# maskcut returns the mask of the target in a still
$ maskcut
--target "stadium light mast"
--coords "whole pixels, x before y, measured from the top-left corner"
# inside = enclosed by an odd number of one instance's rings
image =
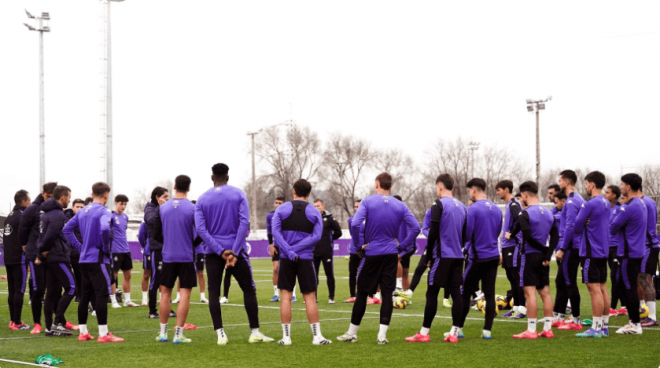
[[[538,185],[540,182],[540,134],[539,129],[540,125],[539,120],[539,111],[545,109],[545,103],[552,100],[552,96],[548,96],[545,100],[534,100],[528,99],[526,100],[528,112],[535,112],[536,116],[536,181]]]
[[[256,191],[256,176],[255,153],[255,136],[262,132],[265,129],[273,127],[282,126],[291,126],[295,124],[294,120],[290,119],[276,124],[264,127],[256,131],[248,132],[247,135],[251,136],[252,154],[252,209],[253,219],[250,227],[251,233],[257,229],[257,214]]]
[[[35,31],[39,32],[39,85],[40,89],[39,96],[39,126],[40,148],[40,191],[45,182],[45,133],[44,110],[44,68],[43,45],[43,32],[50,32],[50,27],[49,25],[50,17],[48,12],[42,12],[41,16],[34,16],[26,10],[25,11],[29,19],[34,19],[37,26],[32,26],[26,23],[23,24],[31,31]]]
[[[471,153],[471,177],[474,178],[474,157],[475,151],[479,149],[480,142],[473,142],[475,141],[468,143],[468,148],[470,149]]]

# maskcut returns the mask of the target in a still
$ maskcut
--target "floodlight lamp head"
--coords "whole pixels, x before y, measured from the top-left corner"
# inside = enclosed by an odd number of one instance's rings
[[[526,103],[528,104],[532,104],[534,102],[530,99],[526,99]]]
[[[30,25],[26,24],[28,23],[23,23],[29,30],[33,31],[36,29]]]
[[[545,108],[545,104],[543,103],[539,103],[538,106],[539,110],[544,110]]]
[[[50,20],[50,17],[48,12],[42,12],[41,18],[44,20]]]
[[[527,105],[527,108],[528,112],[534,112],[534,107],[531,105]]]
[[[28,18],[32,19],[36,18],[34,16],[25,9],[26,15],[27,13]]]

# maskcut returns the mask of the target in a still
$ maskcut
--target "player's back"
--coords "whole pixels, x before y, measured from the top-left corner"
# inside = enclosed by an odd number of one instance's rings
[[[657,217],[658,211],[656,202],[647,196],[640,197],[644,203],[646,207],[647,213],[647,228],[646,243],[647,247],[660,248],[660,244],[659,240],[657,236]]]
[[[365,250],[365,255],[370,256],[392,254],[398,254],[398,245],[397,240],[402,243],[403,239],[398,239],[401,224],[408,209],[404,203],[389,195],[385,195],[375,194],[364,199],[359,207],[353,222],[352,227],[358,227],[360,223],[356,223],[355,219],[360,219],[360,211],[365,218],[364,235],[364,242],[370,245]]]
[[[609,254],[609,231],[610,209],[610,204],[604,196],[596,196],[583,203],[583,210],[588,209],[589,215],[589,221],[585,226],[585,230],[582,234],[580,253],[580,257],[599,258],[608,258]],[[577,217],[582,217],[580,213]]]
[[[248,213],[242,213],[241,208],[242,205],[247,205],[247,200],[243,191],[235,187],[228,185],[222,185],[210,189],[201,196],[198,201],[196,210],[203,213],[206,228],[209,234],[212,236],[227,249],[226,246],[231,247],[237,235],[241,216],[246,216],[245,220],[247,220]],[[229,242],[229,244],[224,243]]]
[[[466,223],[467,215],[467,209],[463,203],[452,197],[443,197],[435,201],[436,211],[441,211],[440,225],[439,230],[439,244],[441,248],[441,254],[437,255],[437,245],[434,249],[433,258],[464,258],[462,249],[464,240],[463,237],[464,227],[468,224]],[[436,220],[432,216],[432,221]],[[434,211],[432,206],[432,212]]]
[[[164,262],[172,263],[177,262],[193,262],[194,258],[193,242],[195,237],[194,230],[194,217],[195,205],[191,203],[188,199],[178,199],[174,198],[160,206],[160,216],[162,224],[163,242],[162,256]]]
[[[634,197],[627,202],[621,205],[613,221],[613,227],[620,229],[619,247],[617,252],[617,256],[629,258],[641,258],[645,255],[646,247],[647,219],[648,215],[646,207],[641,198]]]
[[[543,245],[547,245],[548,238],[554,222],[554,217],[550,211],[541,205],[532,205],[525,209],[524,211],[528,217],[532,238],[534,239]],[[542,253],[538,250],[529,245],[525,245],[525,253]]]
[[[107,229],[109,234],[111,218],[111,211],[107,208],[99,203],[91,203],[80,210],[76,215],[78,227],[83,240],[80,259],[80,263],[109,263],[109,257],[110,249],[103,249],[105,244],[110,244],[110,239],[103,239],[104,229]]]
[[[484,260],[499,258],[498,236],[500,232],[500,225],[502,222],[502,215],[501,211],[497,206],[487,199],[477,201],[468,207],[468,231],[470,244],[468,251],[468,255],[471,259]]]

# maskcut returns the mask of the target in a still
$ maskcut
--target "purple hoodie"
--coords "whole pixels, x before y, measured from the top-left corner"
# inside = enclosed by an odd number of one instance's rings
[[[199,197],[195,211],[195,221],[197,233],[204,241],[206,254],[214,253],[220,255],[226,250],[233,251],[237,256],[246,250],[246,236],[249,226],[249,211],[248,202],[245,194],[241,189],[228,185],[221,185],[210,189]]]
[[[68,221],[63,230],[63,232],[70,244],[77,249],[80,249],[80,263],[97,263],[110,264],[111,243],[110,240],[111,234],[110,223],[112,214],[110,210],[98,203],[90,203],[79,211],[73,218]],[[83,239],[82,245],[73,232],[78,228]]]

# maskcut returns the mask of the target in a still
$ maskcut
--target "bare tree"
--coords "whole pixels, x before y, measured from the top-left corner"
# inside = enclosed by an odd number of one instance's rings
[[[151,195],[153,188],[142,187],[134,192],[133,196],[129,198],[130,202],[130,212],[135,214],[144,212],[144,207],[145,209],[147,203],[151,202]],[[174,183],[170,178],[166,180],[162,180],[155,185],[163,187],[167,189],[171,196],[173,195],[173,191]]]
[[[465,187],[467,183],[469,174],[470,155],[470,151],[468,147],[468,142],[461,137],[453,141],[443,139],[439,139],[431,148],[427,153],[428,158],[431,164],[436,176],[445,173],[450,174],[454,180],[454,187],[453,196],[467,204],[468,198],[468,193]]]
[[[640,174],[643,179],[643,190],[644,194],[650,197],[653,197],[656,202],[660,199],[660,166],[650,165],[646,165],[642,167]]]
[[[489,200],[496,202],[502,202],[497,195],[495,187],[500,180],[512,180],[515,186],[519,185],[522,177],[527,176],[522,161],[517,158],[506,148],[501,148],[496,145],[484,147],[483,154],[474,159],[477,161],[477,172],[476,176],[483,178],[487,184],[486,194]]]

